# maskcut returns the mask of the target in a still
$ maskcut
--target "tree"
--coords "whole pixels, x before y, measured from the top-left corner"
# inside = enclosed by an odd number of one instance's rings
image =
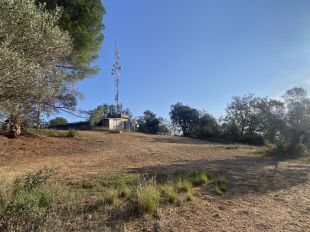
[[[42,6],[36,6],[33,0],[2,0],[0,7],[0,102],[0,107],[9,115],[12,136],[16,136],[21,133],[21,125],[22,117],[24,112],[32,112],[35,107],[43,106],[50,109],[58,109],[69,106],[73,108],[76,101],[76,97],[75,92],[70,84],[65,73],[57,67],[57,63],[68,58],[71,52],[71,40],[69,34],[61,30],[57,25],[58,21],[61,16],[61,10],[57,7],[53,14],[46,12]]]
[[[54,127],[52,126],[67,124],[68,122],[65,118],[61,117],[57,117],[55,118],[50,120],[48,124],[50,125],[48,126]]]
[[[258,117],[260,118],[258,128],[258,132],[262,134],[263,134],[264,138],[269,141],[273,143],[279,140],[283,131],[285,127],[285,107],[284,103],[278,100],[263,98],[257,104],[258,110],[259,108]]]
[[[59,27],[63,30],[69,32],[69,34],[73,40],[73,52],[69,57],[57,65],[68,72],[66,74],[70,74],[72,78],[80,80],[90,75],[96,74],[99,69],[95,66],[93,66],[94,62],[98,57],[98,51],[104,39],[102,32],[104,28],[103,19],[106,12],[101,0],[36,0],[37,4],[44,3],[46,8],[51,12],[55,12],[56,7],[61,7],[63,9],[63,13],[58,22]]]
[[[170,133],[170,136],[172,132],[171,131],[171,126],[169,121],[161,117],[158,118],[160,122],[159,125],[159,129],[158,134],[165,135],[169,135]]]
[[[151,134],[158,134],[160,130],[160,126],[161,120],[152,112],[148,110],[146,110],[143,114],[143,116],[138,119],[139,128],[139,132]]]
[[[226,115],[225,119],[228,123],[229,125],[233,125],[238,128],[238,133],[241,137],[242,136],[244,135],[245,131],[249,125],[250,120],[251,116],[251,105],[253,105],[254,98],[255,97],[251,94],[241,97],[237,96],[233,97],[233,99],[231,103],[227,106],[226,111]]]
[[[201,115],[195,127],[195,136],[199,138],[218,137],[220,134],[220,127],[217,121],[211,114],[205,113]]]
[[[98,106],[96,109],[95,109],[88,112],[89,116],[89,120],[91,125],[95,125],[99,123],[104,117],[106,112],[106,107],[103,105]]]
[[[307,91],[302,88],[295,87],[295,88],[288,90],[283,97],[287,108],[287,112],[286,119],[287,130],[285,134],[286,141],[287,141],[290,147],[292,152],[298,153],[299,148],[302,144],[310,146],[308,138],[310,129],[310,99],[307,95]]]
[[[171,106],[170,109],[170,117],[173,124],[179,128],[182,132],[184,136],[190,136],[193,131],[194,128],[199,119],[199,112],[195,109],[188,106],[186,106],[181,103],[175,103],[177,104]]]

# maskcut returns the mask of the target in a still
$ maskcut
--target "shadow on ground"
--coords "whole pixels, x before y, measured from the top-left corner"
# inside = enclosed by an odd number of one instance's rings
[[[178,136],[164,136],[158,137],[158,136],[156,137],[151,137],[149,140],[149,142],[160,143],[178,144],[188,144],[192,145],[209,144],[213,144],[215,143],[204,140],[191,138]]]
[[[198,160],[183,162],[178,162],[168,165],[147,166],[140,168],[130,169],[129,172],[150,173],[159,176],[166,175],[170,175],[176,172],[186,170],[194,170],[205,169],[218,175],[224,175],[228,181],[228,192],[224,195],[227,197],[231,197],[249,194],[264,194],[273,191],[290,188],[298,185],[309,184],[310,164],[303,164],[295,165],[288,162],[282,162],[280,163],[267,157],[238,157],[233,159],[217,160]]]

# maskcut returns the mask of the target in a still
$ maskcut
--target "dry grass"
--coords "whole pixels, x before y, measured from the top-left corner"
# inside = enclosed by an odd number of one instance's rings
[[[0,180],[7,183],[30,170],[37,170],[45,166],[58,167],[59,174],[53,178],[55,182],[68,184],[53,187],[56,198],[48,210],[55,209],[54,202],[65,202],[60,204],[63,220],[67,219],[66,230],[76,230],[75,225],[79,225],[79,231],[150,231],[155,228],[160,231],[203,231],[207,229],[211,231],[308,231],[310,222],[310,202],[309,183],[310,164],[301,160],[279,162],[264,156],[265,148],[241,145],[226,145],[210,143],[199,140],[166,136],[156,136],[133,133],[116,134],[101,132],[80,132],[77,138],[60,138],[43,135],[20,137],[14,141],[0,136]],[[159,206],[154,214],[135,218],[133,212],[122,210],[129,207],[128,199],[133,195],[131,186],[140,181],[133,176],[116,181],[105,175],[113,171],[130,173],[138,172],[143,180],[148,180],[149,176],[155,176],[157,185],[171,181],[171,174],[183,171],[206,170],[211,172],[186,180],[194,186],[206,182],[208,187],[203,186],[195,187],[187,193],[178,192],[175,186],[178,197],[175,204],[170,204],[169,195],[175,194],[171,188],[164,193],[159,187],[161,199],[167,203]],[[116,189],[117,195],[113,204],[107,205],[103,199],[108,188]],[[61,227],[63,221],[54,218],[45,219],[50,232]],[[220,179],[216,181],[212,173],[225,176],[229,183]],[[48,202],[49,194],[41,202]],[[75,216],[67,218],[68,212]],[[124,217],[132,220],[119,220]],[[221,194],[227,190],[223,196],[217,194]]]

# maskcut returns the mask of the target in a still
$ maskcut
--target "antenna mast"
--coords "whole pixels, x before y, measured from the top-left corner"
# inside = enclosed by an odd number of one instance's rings
[[[115,87],[115,98],[116,112],[117,114],[120,113],[119,104],[119,93],[120,77],[120,73],[121,69],[120,60],[119,50],[117,46],[117,42],[115,40],[115,49],[114,58],[114,62],[112,70],[112,75],[114,76],[115,80],[114,79]]]

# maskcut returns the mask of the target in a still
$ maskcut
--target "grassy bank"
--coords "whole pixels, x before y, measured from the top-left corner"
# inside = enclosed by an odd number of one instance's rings
[[[167,205],[175,207],[185,204],[189,201],[193,200],[193,189],[209,185],[210,189],[216,193],[222,195],[226,190],[226,181],[224,177],[219,177],[213,176],[203,170],[192,172],[181,172],[171,175],[159,178],[154,175],[149,175],[122,173],[113,173],[100,176],[87,180],[63,182],[56,181],[56,170],[45,168],[40,170],[15,179],[13,183],[2,183],[0,190],[0,231],[40,231],[44,230],[55,231],[82,230],[90,230],[96,228],[111,228],[116,223],[134,218],[142,217],[146,214],[152,215],[156,213],[157,208]]]

